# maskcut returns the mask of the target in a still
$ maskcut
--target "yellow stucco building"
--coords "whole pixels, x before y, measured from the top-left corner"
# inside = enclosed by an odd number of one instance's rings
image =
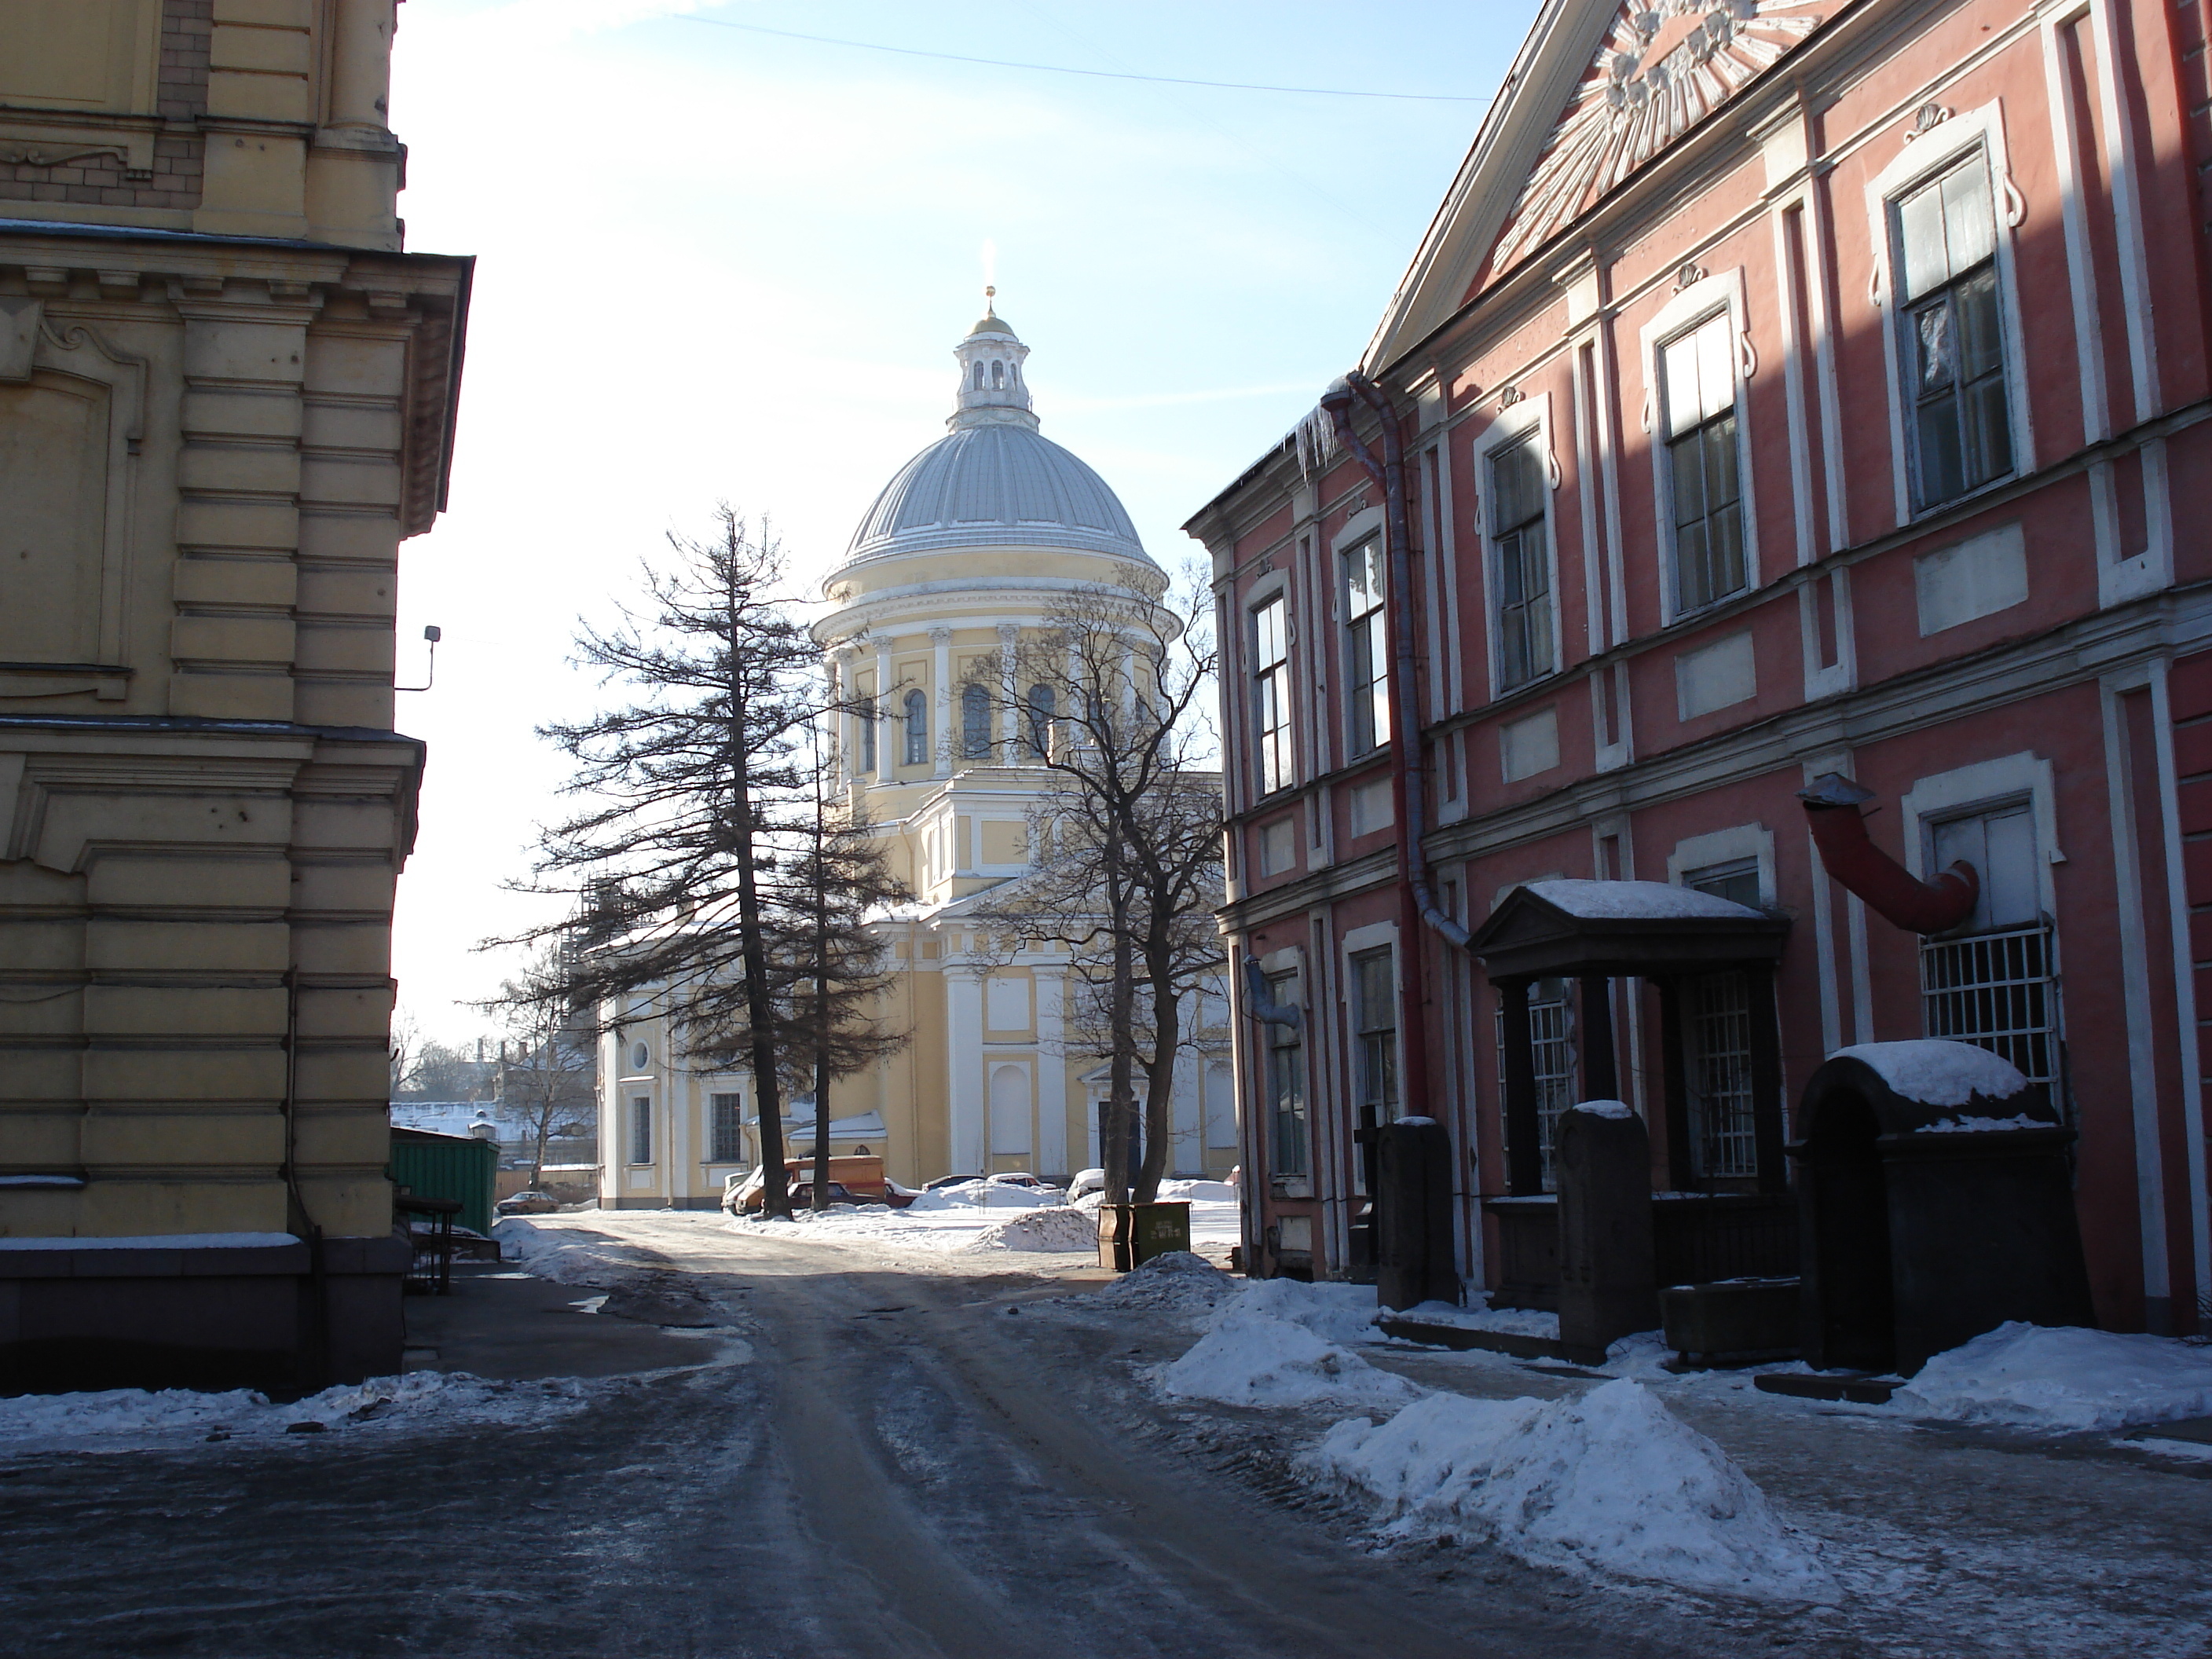
[[[405,253],[395,208],[404,154],[384,119],[394,0],[10,0],[0,8],[0,1388],[70,1382],[289,1382],[397,1370],[404,1242],[392,1238],[386,1069],[393,882],[412,842],[422,745],[393,729],[398,551],[443,505],[471,272],[467,259]]]
[[[1097,1121],[1105,1091],[1103,1061],[1067,1038],[1070,960],[1063,949],[985,958],[973,917],[980,896],[1029,870],[1025,818],[1049,784],[1042,769],[1024,765],[1021,737],[1008,713],[963,703],[963,689],[980,664],[988,673],[1071,592],[1158,574],[1115,495],[1083,460],[1040,434],[1024,372],[1027,348],[996,314],[986,314],[955,349],[960,383],[947,434],[911,459],[880,493],[823,591],[833,607],[814,627],[841,695],[882,712],[845,719],[838,745],[848,799],[877,829],[915,901],[878,924],[895,980],[882,1018],[911,1040],[873,1071],[834,1085],[828,1120],[833,1152],[879,1152],[894,1178],[912,1186],[948,1174],[1027,1170],[1053,1179],[1100,1163]],[[757,1158],[752,1091],[746,1074],[693,1072],[648,1000],[640,1000],[602,1050],[603,1202],[611,1206],[705,1206]],[[1177,1073],[1170,1170],[1180,1174],[1224,1173],[1236,1160],[1225,997],[1215,993],[1190,1010],[1199,1036]],[[795,1127],[793,1144],[811,1145],[811,1130]],[[813,1115],[805,1101],[792,1109],[802,1124]]]

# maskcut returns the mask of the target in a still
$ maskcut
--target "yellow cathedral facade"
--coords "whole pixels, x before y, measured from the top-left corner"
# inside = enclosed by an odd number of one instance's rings
[[[827,1120],[832,1152],[881,1154],[892,1178],[912,1186],[948,1175],[1027,1171],[1053,1181],[1098,1164],[1105,1060],[1068,1039],[1071,962],[1064,947],[984,956],[974,913],[987,894],[1027,872],[1026,817],[1049,787],[1006,711],[988,712],[962,696],[980,666],[988,675],[1073,592],[1164,580],[1113,490],[1080,458],[1041,435],[1025,373],[1028,348],[992,310],[955,347],[960,381],[947,433],[913,458],[881,491],[823,589],[830,608],[814,626],[841,700],[878,711],[842,717],[836,748],[848,805],[873,826],[914,899],[878,921],[893,981],[881,1019],[909,1041],[872,1071],[835,1085]],[[600,1058],[602,1201],[608,1207],[709,1207],[757,1159],[756,1109],[747,1074],[694,1071],[647,1000],[606,1037]],[[1177,1070],[1169,1169],[1178,1175],[1224,1174],[1237,1158],[1225,983],[1189,1011],[1197,1038]],[[787,1109],[793,1151],[813,1145],[814,1104],[804,1097]]]

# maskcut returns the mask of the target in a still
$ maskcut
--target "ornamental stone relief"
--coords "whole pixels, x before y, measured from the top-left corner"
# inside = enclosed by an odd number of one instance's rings
[[[1501,268],[1569,222],[1803,40],[1823,21],[1819,9],[1794,0],[1632,0],[1621,8],[1567,111],[1535,164],[1496,245],[1492,266]]]

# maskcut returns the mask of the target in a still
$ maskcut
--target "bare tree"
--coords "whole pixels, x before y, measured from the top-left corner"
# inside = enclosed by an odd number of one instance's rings
[[[413,1073],[422,1041],[420,1029],[411,1012],[403,1007],[396,1007],[391,1022],[388,1045],[389,1079],[387,1099],[396,1097],[407,1086]]]
[[[402,1097],[419,1100],[453,1102],[473,1102],[489,1098],[495,1079],[496,1061],[485,1058],[486,1042],[480,1037],[472,1042],[450,1043],[436,1039],[420,1040],[416,1045],[398,1093]]]
[[[541,1188],[548,1142],[556,1137],[580,1133],[596,1117],[595,1024],[587,1017],[580,1019],[566,1000],[569,978],[568,945],[556,941],[542,945],[516,976],[504,982],[499,997],[485,1006],[502,1017],[506,1028],[497,1082],[501,1116],[525,1133],[532,1147],[532,1188]]]
[[[1211,913],[1222,898],[1221,799],[1218,776],[1203,763],[1216,749],[1206,716],[1216,664],[1210,596],[1194,577],[1170,593],[1156,571],[1131,566],[1121,587],[1091,586],[1068,593],[1039,629],[969,676],[1000,716],[994,729],[1014,728],[1008,760],[1042,769],[1048,781],[1029,824],[1032,869],[977,912],[1002,949],[1048,940],[1068,947],[1074,958],[1075,1024],[1109,1060],[1109,1101],[1100,1130],[1107,1202],[1152,1201],[1169,1165],[1175,1066],[1186,1041],[1184,1010],[1192,995],[1222,971],[1226,957]],[[1144,1152],[1140,1168],[1128,1168],[1138,1070],[1146,1080]]]
[[[586,625],[576,643],[579,661],[635,690],[635,701],[579,722],[540,728],[577,763],[567,791],[585,803],[574,815],[545,830],[530,890],[568,894],[575,902],[573,914],[499,943],[542,943],[576,929],[556,994],[577,1010],[622,1009],[647,993],[683,1032],[687,1052],[710,1065],[744,1063],[755,1081],[767,1212],[788,1215],[781,1095],[790,1040],[787,988],[794,969],[773,956],[766,880],[804,848],[803,780],[793,753],[826,704],[817,672],[819,652],[792,613],[778,543],[725,505],[709,538],[672,536],[673,568],[645,573],[646,611],[605,632]]]

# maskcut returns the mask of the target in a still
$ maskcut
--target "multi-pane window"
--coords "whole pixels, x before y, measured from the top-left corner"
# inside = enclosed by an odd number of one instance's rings
[[[1660,373],[1671,510],[1676,611],[1681,614],[1702,609],[1744,588],[1747,580],[1740,496],[1735,339],[1730,315],[1725,311],[1660,348]]]
[[[1693,1156],[1697,1174],[1706,1178],[1747,1177],[1758,1174],[1753,1109],[1749,987],[1741,971],[1691,977],[1681,981],[1681,1014]]]
[[[1026,694],[1027,744],[1031,756],[1042,758],[1048,755],[1052,726],[1056,717],[1056,693],[1053,686],[1041,683],[1032,684]]]
[[[964,758],[988,758],[991,752],[989,693],[980,684],[970,684],[963,689],[961,701],[962,726],[962,754]]]
[[[1345,556],[1345,580],[1348,698],[1348,751],[1355,757],[1374,750],[1389,738],[1388,705],[1388,644],[1386,629],[1384,560],[1381,538],[1374,537]]]
[[[927,764],[929,758],[928,720],[927,698],[920,690],[908,691],[904,699],[904,726],[903,763],[909,766]]]
[[[859,769],[863,774],[872,774],[877,770],[878,763],[878,727],[880,711],[873,702],[870,702],[859,713],[857,718],[860,755]]]
[[[651,1163],[653,1155],[652,1103],[649,1097],[635,1097],[632,1101],[630,1131],[630,1163],[641,1164]]]
[[[2011,472],[2014,464],[1990,173],[1984,156],[1979,151],[1899,198],[1892,205],[1902,339],[1900,344],[1916,507],[1925,508],[1954,499]]]
[[[1577,1077],[1571,988],[1566,980],[1553,978],[1534,981],[1528,988],[1528,1003],[1541,1180],[1545,1190],[1554,1190],[1553,1160],[1559,1123],[1566,1109],[1574,1103]],[[1505,1087],[1504,1018],[1502,1009],[1496,1017],[1501,1097]]]
[[[1256,733],[1256,780],[1259,794],[1268,795],[1289,785],[1292,766],[1285,599],[1279,595],[1252,611],[1253,644],[1253,704]]]
[[[1762,881],[1758,859],[1748,858],[1687,871],[1680,879],[1686,887],[1756,909],[1762,906]]]
[[[1540,430],[1535,430],[1491,453],[1489,459],[1489,518],[1494,570],[1495,612],[1500,689],[1515,687],[1553,672],[1554,653],[1546,514],[1547,496]]]
[[[1276,1177],[1304,1177],[1309,1172],[1309,1143],[1305,1079],[1301,1028],[1294,1024],[1266,1024],[1266,1084],[1269,1108],[1271,1174]],[[1294,1006],[1297,1001],[1298,975],[1294,971],[1268,978],[1268,998],[1279,1006]]]
[[[1392,951],[1387,947],[1355,955],[1352,959],[1359,1120],[1364,1127],[1395,1121],[1398,1100],[1395,1007]]]
[[[744,1161],[740,1128],[740,1095],[732,1092],[714,1094],[711,1097],[709,1129],[710,1162],[720,1164],[739,1163]]]
[[[1981,881],[1975,912],[1960,930],[1942,939],[1923,940],[1921,959],[1924,1027],[1927,1036],[1977,1043],[2011,1061],[2032,1082],[2057,1086],[2061,1074],[2059,1004],[2051,927],[2041,905],[2037,840],[2032,805],[2023,801],[1936,823],[1928,834],[1931,868],[1941,869],[1962,858],[1974,866]]]

